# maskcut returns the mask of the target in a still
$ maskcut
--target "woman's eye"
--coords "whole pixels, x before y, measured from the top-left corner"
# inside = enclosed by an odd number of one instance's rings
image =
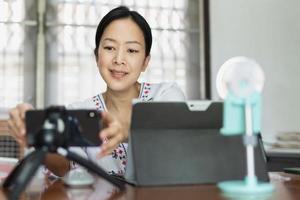
[[[112,46],[106,46],[103,48],[110,51],[114,49]]]
[[[138,53],[140,51],[133,49],[128,49],[128,52],[131,53]]]

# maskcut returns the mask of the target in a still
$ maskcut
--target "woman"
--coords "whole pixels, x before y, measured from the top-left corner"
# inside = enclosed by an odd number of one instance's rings
[[[127,156],[126,154],[127,146],[126,142],[129,132],[132,107],[132,99],[139,99],[142,101],[184,101],[184,95],[175,83],[162,83],[158,84],[138,83],[137,81],[141,73],[145,71],[148,66],[152,41],[151,29],[146,21],[141,15],[134,11],[130,11],[127,7],[121,6],[112,10],[107,14],[103,18],[98,25],[95,40],[96,47],[94,51],[97,64],[100,73],[107,85],[107,90],[103,93],[97,95],[82,102],[72,104],[70,108],[92,108],[102,112],[102,118],[105,126],[99,134],[100,139],[104,142],[100,148],[74,148],[73,150],[82,155],[94,160],[109,173],[123,175],[125,170]],[[9,126],[12,134],[21,145],[25,145],[25,130],[24,117],[26,111],[34,108],[29,104],[21,104],[10,110]],[[46,159],[45,164],[53,173],[59,176],[63,176],[72,166],[68,160],[58,155],[49,154]]]

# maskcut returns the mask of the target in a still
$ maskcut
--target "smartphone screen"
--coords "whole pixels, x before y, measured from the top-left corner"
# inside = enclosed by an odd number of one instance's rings
[[[99,135],[101,128],[101,115],[98,111],[94,110],[76,109],[78,110],[65,110],[66,117],[64,122],[64,127],[68,127],[64,133],[59,135],[69,146],[97,146],[101,145],[101,141]],[[27,142],[29,146],[41,145],[43,144],[37,144],[43,142],[37,138],[41,138],[40,134],[50,134],[46,131],[43,131],[43,128],[45,121],[48,118],[46,110],[31,110],[26,112],[26,116],[25,120],[26,126],[26,134]],[[67,125],[65,123],[69,124]]]

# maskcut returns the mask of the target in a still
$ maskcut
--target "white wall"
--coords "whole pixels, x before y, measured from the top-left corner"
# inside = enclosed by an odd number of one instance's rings
[[[211,55],[212,77],[211,76],[213,100],[218,98],[215,88],[215,79],[217,71],[223,62],[231,57],[240,55],[250,57],[260,63],[265,72],[266,80],[263,96],[262,133],[265,138],[273,137],[277,133],[281,131],[300,131],[300,28],[300,0],[210,0]]]

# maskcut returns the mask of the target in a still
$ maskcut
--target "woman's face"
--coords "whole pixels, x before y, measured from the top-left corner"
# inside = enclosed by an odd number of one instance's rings
[[[149,61],[150,56],[145,57],[145,43],[143,33],[139,27],[131,18],[125,18],[112,21],[106,28],[103,34],[99,45],[97,63],[99,71],[101,75],[107,84],[108,88],[114,91],[124,91],[130,89],[136,82],[139,77],[141,72],[145,71]]]

